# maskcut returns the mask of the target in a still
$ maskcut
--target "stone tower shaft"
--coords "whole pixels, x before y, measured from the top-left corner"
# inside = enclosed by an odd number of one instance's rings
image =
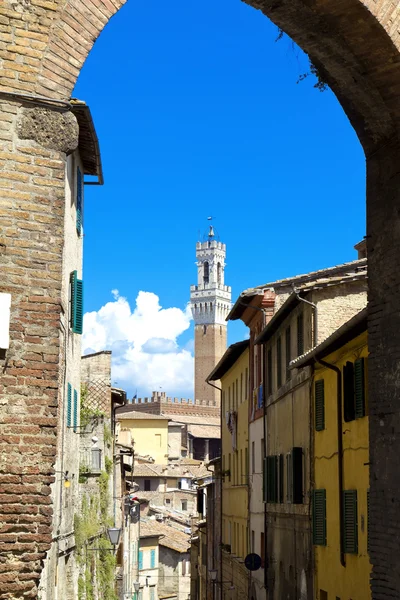
[[[197,284],[191,286],[190,300],[192,313],[195,324],[195,399],[212,403],[219,406],[220,401],[219,392],[207,384],[205,380],[223,355],[227,346],[227,327],[226,318],[231,306],[231,287],[224,284],[224,277],[226,250],[226,245],[214,239],[213,231],[211,227],[207,241],[196,243],[196,249],[197,267],[198,271]]]

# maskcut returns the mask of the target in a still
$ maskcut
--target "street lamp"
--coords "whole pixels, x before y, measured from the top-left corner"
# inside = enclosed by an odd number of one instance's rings
[[[140,583],[137,581],[133,583],[134,591],[137,592],[140,590]]]
[[[215,569],[210,569],[209,572],[211,581],[216,581],[218,573],[219,572]]]
[[[120,538],[121,532],[121,528],[111,527],[107,530],[108,537],[110,542],[113,546],[118,546]]]

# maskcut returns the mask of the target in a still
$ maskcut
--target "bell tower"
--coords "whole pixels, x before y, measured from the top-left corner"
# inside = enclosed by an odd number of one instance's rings
[[[227,324],[225,319],[231,307],[231,287],[224,285],[224,275],[226,251],[226,245],[217,240],[212,226],[211,225],[205,241],[196,243],[197,273],[197,285],[192,285],[190,297],[192,314],[195,322],[195,400],[206,401],[219,406],[220,402],[220,393],[205,382],[206,379],[223,355],[227,346]]]

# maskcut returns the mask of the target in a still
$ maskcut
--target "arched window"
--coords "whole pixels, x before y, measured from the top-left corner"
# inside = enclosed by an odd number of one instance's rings
[[[205,284],[208,284],[209,282],[209,264],[206,260],[204,263],[203,272],[203,280]]]
[[[217,280],[218,284],[221,284],[221,265],[218,261],[217,268]]]
[[[203,334],[205,335],[207,331],[207,327],[205,324],[203,327]]]
[[[205,303],[205,312],[207,312],[207,303]]]

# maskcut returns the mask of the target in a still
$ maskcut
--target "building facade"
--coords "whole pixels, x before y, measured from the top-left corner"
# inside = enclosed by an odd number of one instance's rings
[[[293,599],[313,599],[312,552],[310,515],[311,465],[310,401],[310,370],[291,371],[288,366],[291,360],[311,349],[366,305],[366,261],[364,259],[329,269],[275,282],[247,291],[231,310],[230,318],[242,318],[250,328],[250,369],[251,403],[249,415],[250,480],[250,536],[252,549],[261,556],[263,568],[251,574],[250,597],[255,600],[264,599],[268,588],[268,600]]]
[[[226,250],[226,245],[215,239],[213,227],[211,225],[206,241],[198,242],[196,246],[196,253],[198,273],[197,284],[191,286],[190,295],[191,308],[195,325],[195,370],[194,374],[195,384],[195,400],[207,401],[215,406],[219,406],[220,399],[218,391],[206,384],[206,379],[225,351],[227,343],[227,328],[226,317],[229,311],[231,302],[231,288],[224,283],[224,277]]]
[[[221,381],[221,418],[222,450],[221,463],[222,497],[221,517],[222,521],[222,555],[221,576],[219,586],[221,593],[229,589],[231,600],[238,600],[247,596],[249,584],[249,572],[244,565],[244,560],[249,552],[250,545],[249,528],[249,497],[248,493],[249,465],[248,447],[249,397],[249,341],[245,340],[230,346],[208,377],[206,381]]]
[[[354,600],[367,600],[371,597],[370,584],[371,568],[368,549],[369,456],[367,379],[368,375],[367,312],[363,310],[337,330],[310,353],[294,361],[291,367],[313,367],[312,406],[313,448],[312,539],[314,551],[314,578],[315,598],[322,600],[333,598],[350,598]]]

